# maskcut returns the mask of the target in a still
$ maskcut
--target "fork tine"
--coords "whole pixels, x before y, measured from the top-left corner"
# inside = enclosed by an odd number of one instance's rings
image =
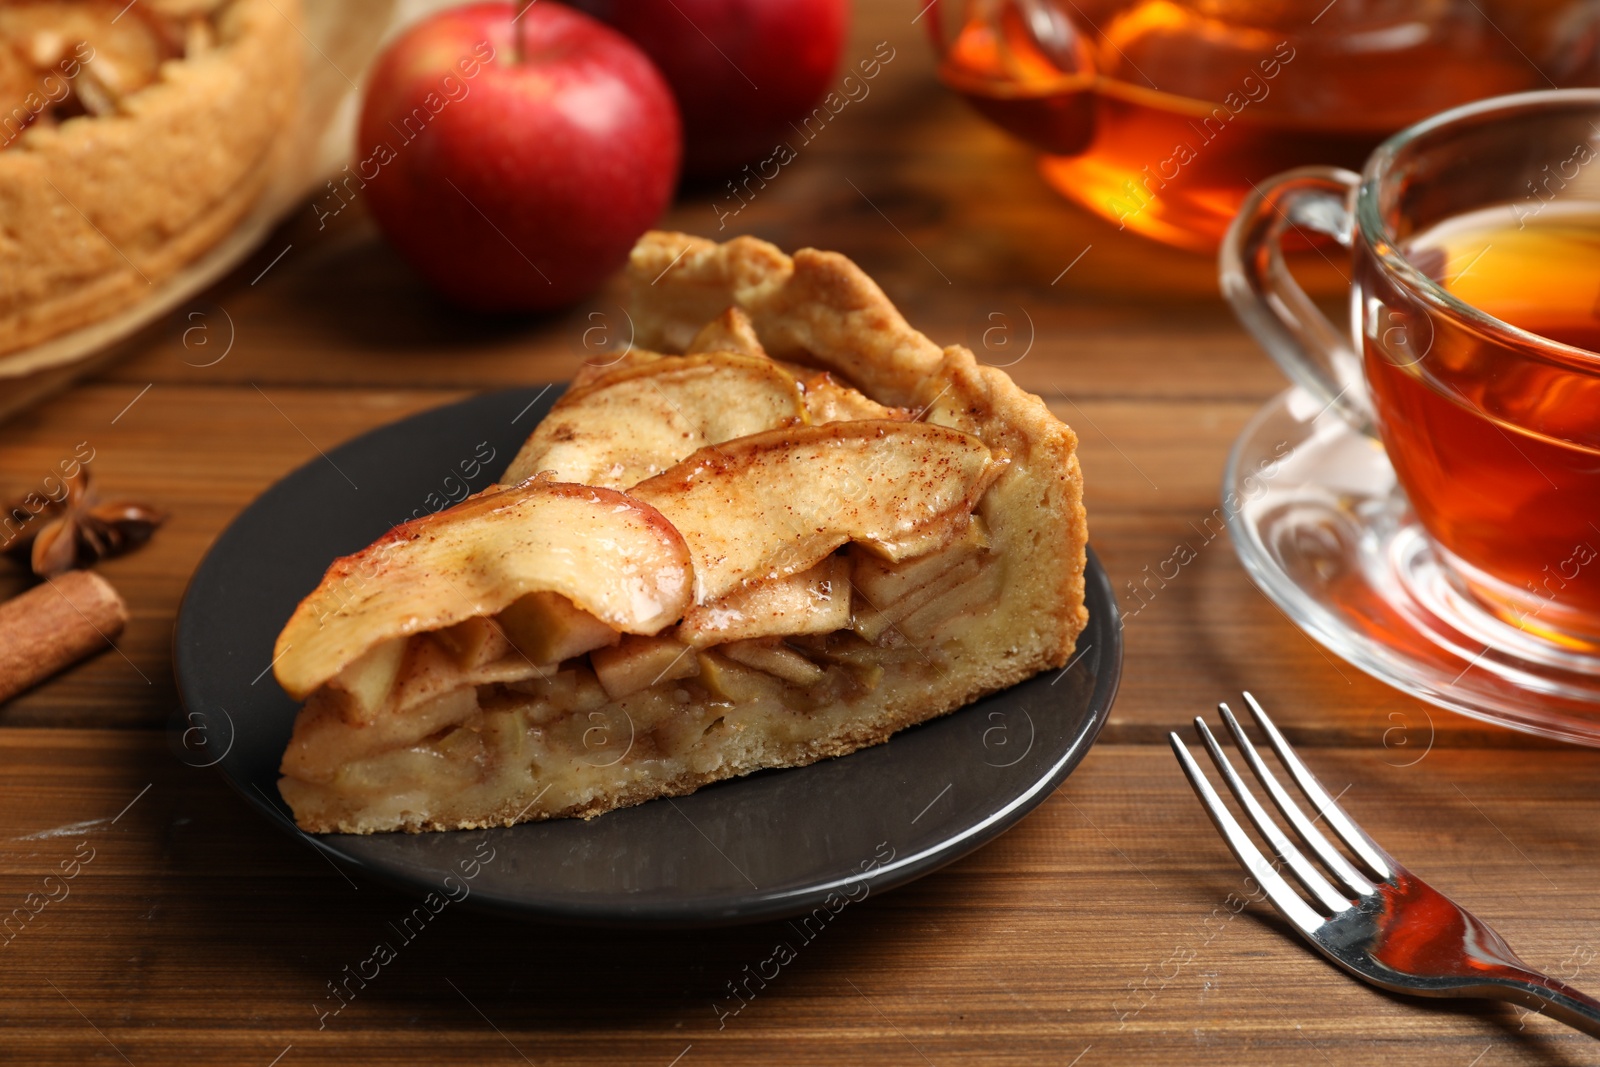
[[[1227,809],[1176,733],[1169,733],[1170,742],[1181,766],[1207,813],[1237,859],[1256,880],[1279,912],[1304,933],[1310,934],[1326,922],[1284,880],[1266,859]]]
[[[1267,765],[1227,705],[1219,704],[1219,710],[1237,746],[1244,755],[1256,777],[1266,787],[1276,806],[1292,824],[1301,838],[1333,872],[1349,891],[1362,896],[1372,894],[1376,890],[1369,879],[1349,862],[1306,815],[1300,805],[1293,800],[1277,776]]]
[[[1273,821],[1236,772],[1210,729],[1202,718],[1196,717],[1194,721],[1196,729],[1218,770],[1235,797],[1276,854],[1287,864],[1307,890],[1335,915],[1353,906],[1304,856]]]
[[[1350,848],[1382,878],[1392,877],[1395,861],[1344,812],[1298,756],[1252,694],[1244,692],[1244,699],[1281,760],[1321,814]]]

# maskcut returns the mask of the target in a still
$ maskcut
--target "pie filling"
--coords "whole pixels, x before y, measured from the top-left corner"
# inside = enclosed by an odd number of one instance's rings
[[[692,609],[679,625],[652,637],[619,634],[555,594],[531,593],[495,616],[476,618],[441,631],[396,639],[369,652],[309,698],[283,766],[285,795],[295,807],[333,802],[359,807],[367,823],[402,829],[419,811],[480,810],[486,800],[537,794],[543,814],[587,813],[589,805],[638,781],[717,776],[730,735],[761,751],[783,751],[846,731],[864,700],[887,684],[903,688],[935,680],[961,652],[948,633],[961,618],[991,609],[1002,591],[1003,562],[990,551],[982,518],[974,514],[960,537],[939,550],[891,564],[852,544],[805,572],[745,589],[719,602]]]

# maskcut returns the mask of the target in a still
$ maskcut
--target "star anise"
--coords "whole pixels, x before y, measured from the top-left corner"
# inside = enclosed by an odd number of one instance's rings
[[[44,578],[127,552],[147,541],[168,516],[155,508],[129,501],[101,502],[91,484],[89,470],[85,465],[76,477],[66,480],[66,494],[59,501],[52,500],[29,521],[9,547],[15,552],[28,552],[32,572]],[[21,503],[8,511],[27,511]]]

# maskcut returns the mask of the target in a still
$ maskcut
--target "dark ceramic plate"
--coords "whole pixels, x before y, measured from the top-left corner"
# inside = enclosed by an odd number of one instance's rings
[[[892,888],[949,863],[996,837],[1044,800],[1080,761],[1103,725],[1118,684],[1122,651],[1117,609],[1105,571],[1091,552],[1088,573],[1089,624],[1067,669],[1046,673],[933,722],[902,732],[886,744],[805,768],[765,772],[584,821],[560,820],[487,831],[311,837],[294,829],[276,789],[278,765],[297,707],[276,685],[269,670],[274,639],[300,599],[314,587],[333,558],[361,549],[395,524],[483,488],[498,474],[562,390],[552,387],[488,394],[412,417],[361,436],[294,472],[260,496],[217,540],[189,583],[175,629],[175,669],[188,720],[174,736],[181,758],[194,765],[215,765],[250,804],[336,862],[419,894],[434,891],[491,909],[537,918],[617,925],[713,925],[796,914]]]

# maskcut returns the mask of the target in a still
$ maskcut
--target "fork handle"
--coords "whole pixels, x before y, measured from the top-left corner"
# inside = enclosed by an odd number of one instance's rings
[[[1495,969],[1488,977],[1489,983],[1481,991],[1484,996],[1520,1004],[1600,1039],[1600,1001],[1559,980],[1530,968],[1504,966]]]

